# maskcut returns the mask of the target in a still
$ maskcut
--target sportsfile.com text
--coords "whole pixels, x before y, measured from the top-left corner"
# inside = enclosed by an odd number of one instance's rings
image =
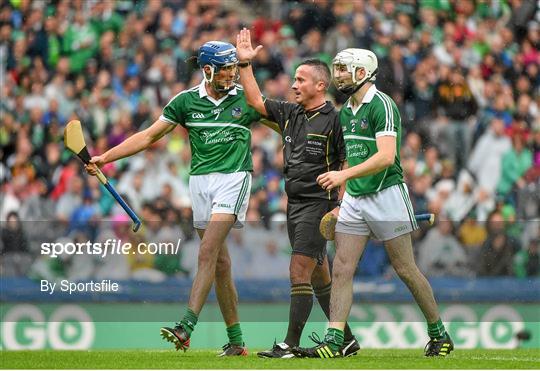
[[[47,255],[52,258],[56,258],[63,255],[96,255],[104,258],[108,255],[128,255],[143,254],[160,255],[177,254],[180,248],[181,238],[175,244],[172,242],[148,242],[150,243],[142,242],[135,244],[128,242],[124,242],[120,239],[108,239],[103,242],[93,242],[89,241],[83,242],[70,242],[66,243],[54,242],[41,243],[41,255]]]

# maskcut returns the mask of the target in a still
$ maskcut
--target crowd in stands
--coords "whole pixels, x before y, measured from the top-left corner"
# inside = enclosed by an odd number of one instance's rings
[[[93,1],[85,0],[0,0],[0,218],[2,225],[0,244],[2,274],[38,277],[107,277],[161,280],[168,276],[192,275],[196,262],[198,239],[191,225],[191,203],[187,185],[191,155],[186,131],[179,127],[144,153],[107,165],[103,170],[144,221],[143,233],[131,234],[124,213],[94,177],[86,176],[80,163],[63,146],[63,127],[70,119],[81,119],[91,154],[100,154],[156,120],[171,97],[203,79],[193,60],[200,45],[209,40],[235,41],[236,33],[244,26],[251,29],[255,44],[265,46],[254,62],[254,71],[265,96],[292,101],[291,88],[295,67],[305,58],[319,58],[329,63],[337,51],[349,47],[373,49],[380,61],[376,87],[394,98],[401,112],[403,131],[401,162],[416,213],[437,213],[438,223],[430,228],[425,225],[414,235],[418,266],[430,276],[506,276],[529,277],[539,275],[540,135],[540,12],[535,0],[369,0],[363,1],[333,0],[280,1],[202,0]],[[252,125],[253,180],[246,229],[232,232],[228,240],[236,278],[288,277],[289,246],[285,224],[286,199],[282,175],[281,137],[259,124]],[[121,256],[102,260],[86,255],[54,259],[39,255],[39,241],[98,241],[112,237],[132,241],[183,241],[180,256]],[[391,275],[384,250],[378,241],[369,242],[357,273],[362,276]],[[333,88],[327,98],[340,107],[346,98]]]

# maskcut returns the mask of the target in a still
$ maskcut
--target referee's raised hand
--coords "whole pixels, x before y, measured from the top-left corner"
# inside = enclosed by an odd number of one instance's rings
[[[242,62],[250,61],[255,58],[258,53],[264,46],[260,45],[253,49],[251,42],[250,31],[244,27],[237,36],[236,50],[239,61]]]

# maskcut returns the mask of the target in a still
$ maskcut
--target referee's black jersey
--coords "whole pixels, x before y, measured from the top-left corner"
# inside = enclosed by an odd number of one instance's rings
[[[319,109],[306,112],[302,106],[298,104],[267,99],[264,103],[268,114],[267,118],[277,123],[281,129],[284,148],[284,164],[285,188],[289,199],[316,199],[337,200],[338,194],[337,188],[329,192],[323,190],[316,180],[318,175],[333,170],[339,170],[345,158],[345,146],[341,126],[339,122],[339,115],[332,103],[328,102]]]

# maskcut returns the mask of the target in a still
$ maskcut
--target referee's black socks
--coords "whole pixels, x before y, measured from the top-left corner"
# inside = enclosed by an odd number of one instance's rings
[[[284,342],[291,347],[299,345],[301,335],[312,309],[313,303],[313,289],[310,283],[303,283],[299,284],[291,284],[291,297],[288,328],[287,335]]]
[[[320,306],[323,311],[328,319],[330,319],[330,300],[331,286],[331,282],[325,286],[318,288],[313,289],[316,296]],[[347,342],[353,339],[354,337],[348,324],[346,323],[344,330],[344,341]]]

